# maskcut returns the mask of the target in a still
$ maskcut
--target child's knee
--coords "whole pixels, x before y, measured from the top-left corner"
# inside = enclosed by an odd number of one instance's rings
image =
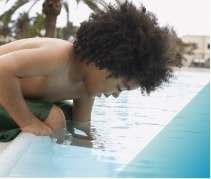
[[[48,116],[44,122],[50,127],[51,127],[52,130],[56,131],[62,129],[66,127],[65,117],[63,112],[58,106],[54,105],[53,106],[51,110],[48,115]]]

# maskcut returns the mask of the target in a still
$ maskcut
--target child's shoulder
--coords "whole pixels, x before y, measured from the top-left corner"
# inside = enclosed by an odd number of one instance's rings
[[[21,55],[25,57],[30,56],[42,56],[42,60],[46,57],[53,59],[60,59],[66,60],[70,59],[73,55],[73,44],[70,42],[65,40],[53,38],[45,38],[41,37],[43,38],[30,38],[17,40],[6,44],[2,46],[0,46],[0,56],[5,54],[12,53],[16,53],[18,50],[20,55],[21,52]]]
[[[15,41],[15,43],[19,43],[21,46],[21,44],[23,45],[27,45],[27,46],[35,44],[33,45],[37,46],[35,45],[42,46],[47,46],[45,45],[50,46],[70,46],[72,43],[66,40],[56,38],[40,37],[34,37],[36,38],[31,38],[23,39]]]
[[[27,49],[38,49],[43,48],[44,50],[45,51],[49,53],[66,53],[64,52],[70,53],[70,50],[71,52],[73,48],[73,44],[70,42],[66,40],[54,38],[40,37],[37,37],[33,38],[29,38],[17,40],[9,43],[5,45],[4,49],[9,49],[12,51],[22,50]]]
[[[28,48],[32,47],[32,48],[36,47],[49,46],[49,47],[56,46],[71,46],[72,44],[72,43],[66,40],[55,38],[39,37],[36,37],[32,38],[28,38],[16,40],[6,44],[3,46],[15,46],[21,48]]]

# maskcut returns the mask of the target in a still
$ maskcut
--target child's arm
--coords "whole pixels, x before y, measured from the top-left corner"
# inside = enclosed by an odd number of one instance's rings
[[[0,59],[0,104],[2,105],[12,118],[24,132],[29,132],[33,133],[37,135],[44,135],[50,133],[51,131],[49,127],[40,121],[32,114],[24,100],[21,90],[19,80],[18,78],[21,78],[21,74],[19,77],[14,69],[17,63],[17,67],[19,62],[15,63],[15,61],[13,66],[12,64],[10,69],[8,64],[8,67],[6,62],[4,65],[4,58],[10,60],[8,59],[13,58],[7,55],[3,55]]]
[[[86,122],[91,120],[91,113],[94,102],[94,98],[85,98],[83,99],[75,99],[73,102],[73,120],[75,121],[82,122]]]
[[[43,135],[48,134],[52,131],[51,130],[48,126],[39,120],[32,114],[27,105],[25,102],[20,89],[20,85],[19,82],[16,77],[15,77],[7,71],[1,68],[0,69],[0,103],[5,109],[13,119],[20,127],[23,132],[30,132],[37,135]]]
[[[74,128],[78,129],[86,133],[88,139],[93,139],[94,137],[92,133],[91,125],[90,120],[91,122],[91,115],[92,109],[94,102],[94,98],[86,98],[82,99],[78,99],[73,101],[73,106],[72,115],[73,119],[71,121],[67,121],[67,127],[68,129],[73,135],[78,136],[78,135],[74,133]]]
[[[20,85],[20,79],[22,78],[40,75],[52,75],[63,69],[68,64],[64,63],[68,61],[68,54],[61,54],[62,48],[65,47],[61,44],[57,45],[58,43],[54,45],[50,41],[48,45],[42,46],[43,43],[33,43],[32,41],[31,46],[14,50],[13,47],[14,44],[10,44],[0,47],[0,51],[8,48],[10,52],[3,54],[1,54],[0,59],[0,103],[5,109],[9,114],[14,121],[18,124],[23,131],[33,133],[37,135],[45,135],[50,133],[50,128],[42,122],[37,119],[31,112],[26,103],[23,96]],[[64,59],[63,61],[60,59]],[[18,43],[15,44],[18,45]]]

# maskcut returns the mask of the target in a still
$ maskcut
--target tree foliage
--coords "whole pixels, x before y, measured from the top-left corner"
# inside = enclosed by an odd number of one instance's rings
[[[37,13],[32,17],[30,16],[30,12],[33,7],[42,0],[17,0],[12,4],[11,8],[0,15],[0,36],[3,36],[5,39],[9,37],[16,39],[26,38],[39,36],[40,37],[44,36],[60,38],[68,40],[70,37],[74,37],[77,31],[78,27],[74,26],[72,22],[70,22],[69,17],[70,12],[69,9],[68,0],[44,0],[43,6],[41,7],[42,11],[41,13]],[[182,64],[185,60],[185,54],[193,54],[196,47],[192,44],[188,44],[183,42],[177,35],[173,28],[171,30],[171,35],[174,42],[175,47],[177,50],[177,56],[179,60],[178,63]],[[107,3],[102,0],[75,0],[78,4],[81,2],[85,3],[88,7],[94,11],[97,11],[100,7],[100,6],[104,8],[107,7]],[[60,13],[62,8],[65,10],[67,16],[66,18],[67,22],[65,27],[56,27],[56,22],[57,18]],[[19,13],[16,20],[11,19],[19,9],[28,4],[31,6],[27,9],[25,8],[23,12]],[[4,0],[5,3],[7,3],[11,0]],[[0,42],[1,45],[6,42]]]
[[[70,35],[74,36],[76,34],[70,34],[76,32],[75,28],[69,20],[69,16],[70,12],[69,11],[68,0],[45,0],[42,7],[39,7],[42,9],[42,13],[37,13],[35,17],[30,17],[30,11],[34,6],[36,4],[42,0],[17,0],[12,4],[11,8],[3,13],[0,17],[0,35],[6,38],[6,37],[11,36],[17,39],[31,37],[35,36],[58,37],[58,33],[56,36],[56,23],[57,18],[60,13],[62,8],[66,11],[67,17],[67,23],[65,28],[59,28],[59,34],[64,38],[69,38],[66,36]],[[107,4],[102,0],[76,0],[77,3],[84,2],[91,10],[95,11],[101,6],[105,7]],[[16,20],[12,20],[13,15],[22,7],[26,5],[26,4],[30,4],[30,8],[19,14]],[[11,0],[5,0],[5,3],[7,3]],[[63,29],[65,34],[61,34]],[[71,33],[66,32],[69,30]],[[43,31],[45,33],[43,36]]]

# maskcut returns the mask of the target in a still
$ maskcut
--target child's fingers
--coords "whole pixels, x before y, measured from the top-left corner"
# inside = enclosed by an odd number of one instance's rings
[[[40,121],[39,122],[30,124],[31,125],[26,126],[20,129],[24,132],[31,133],[39,136],[50,135],[52,133],[52,129],[44,123]]]

